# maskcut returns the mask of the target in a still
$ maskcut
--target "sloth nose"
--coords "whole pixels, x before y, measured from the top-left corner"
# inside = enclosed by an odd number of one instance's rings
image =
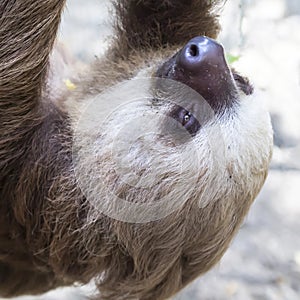
[[[183,83],[202,96],[215,111],[220,111],[222,108],[231,106],[237,97],[237,89],[231,70],[227,64],[224,54],[224,49],[219,43],[205,36],[199,36],[192,39],[178,52],[160,67],[157,72],[158,77],[166,78]]]
[[[226,68],[227,66],[224,56],[224,51],[222,46],[214,40],[204,36],[200,36],[194,38],[188,42],[178,55],[176,63],[178,67],[193,74],[197,74],[198,72],[202,71],[202,67],[210,65],[211,67],[215,66],[222,69],[222,67]]]
[[[231,105],[236,95],[236,88],[231,71],[227,64],[224,54],[224,50],[222,46],[214,40],[204,36],[200,36],[192,39],[180,50],[175,58],[173,72],[170,73],[171,79],[179,81],[187,85],[200,94],[210,105],[215,111],[223,107],[227,107]]]

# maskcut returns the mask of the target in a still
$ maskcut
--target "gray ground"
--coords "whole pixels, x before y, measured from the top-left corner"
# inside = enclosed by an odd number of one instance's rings
[[[198,299],[205,300],[300,300],[300,148],[300,0],[247,0],[243,1],[233,0],[226,4],[222,20],[224,30],[221,36],[221,40],[228,51],[241,57],[235,66],[254,81],[256,87],[264,93],[273,121],[275,132],[275,145],[274,156],[268,179],[240,232],[221,262],[214,270],[195,282],[177,296],[176,300]],[[110,3],[106,0],[69,0],[62,28],[61,38],[76,56],[85,61],[90,61],[94,55],[103,52],[110,29],[106,7]],[[60,289],[39,297],[23,297],[19,300],[58,300],[81,299],[92,287]]]

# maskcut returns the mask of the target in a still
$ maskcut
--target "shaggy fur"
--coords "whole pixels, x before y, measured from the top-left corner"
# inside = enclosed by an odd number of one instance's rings
[[[166,141],[151,135],[136,140],[127,133],[117,135],[127,121],[135,123],[136,117],[146,112],[150,115],[170,109],[164,102],[155,105],[144,99],[155,98],[153,90],[155,82],[134,90],[142,99],[120,108],[107,120],[108,107],[115,102],[105,94],[100,97],[100,121],[106,123],[100,128],[93,125],[85,130],[80,126],[94,109],[91,99],[116,83],[153,75],[162,62],[191,38],[198,35],[217,36],[219,27],[215,10],[222,1],[193,0],[186,1],[172,0],[119,0],[116,4],[115,35],[106,55],[91,66],[88,75],[75,82],[77,88],[74,92],[56,93],[51,90],[51,82],[56,73],[49,65],[49,55],[52,50],[65,0],[0,0],[0,239],[0,296],[7,297],[25,294],[38,294],[54,288],[79,282],[83,284],[95,279],[100,291],[98,299],[136,299],[147,300],[168,298],[216,264],[225,252],[265,179],[271,155],[272,133],[268,115],[261,106],[261,99],[255,95],[248,95],[242,90],[250,91],[246,80],[234,75],[240,89],[236,106],[223,112],[207,123],[195,137],[184,142]],[[130,203],[153,205],[163,196],[167,204],[182,200],[170,213],[149,222],[145,212],[141,212],[142,222],[126,222],[103,213],[99,208],[104,204],[111,208],[112,195],[116,195]],[[126,162],[125,175],[139,174],[135,185],[125,184],[116,169],[116,156]],[[164,121],[163,113],[156,124],[149,123],[149,131],[159,129]],[[169,89],[168,96],[181,101],[182,95],[179,90]],[[209,145],[218,146],[221,135],[223,151],[216,156]],[[122,138],[134,147],[129,151],[123,151]],[[146,120],[141,117],[136,126],[141,129]],[[125,103],[132,96],[123,94]],[[86,110],[87,103],[92,103],[91,109]],[[139,183],[148,186],[140,189]]]

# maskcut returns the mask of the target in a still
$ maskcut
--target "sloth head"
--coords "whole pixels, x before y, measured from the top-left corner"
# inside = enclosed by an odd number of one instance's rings
[[[95,264],[95,273],[104,270],[99,281],[102,296],[111,299],[122,291],[126,297],[145,299],[163,299],[175,292],[199,275],[205,272],[218,262],[238,229],[251,204],[263,185],[271,156],[272,132],[269,116],[262,105],[262,100],[253,90],[247,79],[230,69],[225,59],[222,46],[215,41],[206,37],[196,37],[190,41],[178,52],[162,64],[158,63],[145,68],[132,79],[119,83],[98,95],[92,97],[79,117],[74,117],[75,132],[73,154],[77,182],[86,198],[87,210],[82,241],[89,253],[101,258],[102,263]],[[89,241],[96,235],[101,242],[98,247]],[[107,225],[103,233],[103,222]]]

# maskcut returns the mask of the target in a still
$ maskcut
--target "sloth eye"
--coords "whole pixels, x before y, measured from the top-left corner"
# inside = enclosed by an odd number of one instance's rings
[[[182,127],[186,131],[192,136],[195,136],[200,129],[201,127],[200,123],[192,113],[186,109],[178,105],[176,105],[170,112],[168,115],[178,122],[176,122],[176,127],[174,123],[168,123],[170,124],[170,128],[168,128],[176,134],[181,134],[182,132]],[[179,131],[177,130],[180,129]]]
[[[191,117],[191,113],[189,112],[187,112],[184,116],[182,123],[183,127],[184,126],[187,124]]]
[[[198,121],[191,112],[185,109],[180,107],[178,111],[177,109],[177,116],[175,113],[175,119],[189,132],[192,136],[196,134],[199,130],[200,128],[200,124]]]

